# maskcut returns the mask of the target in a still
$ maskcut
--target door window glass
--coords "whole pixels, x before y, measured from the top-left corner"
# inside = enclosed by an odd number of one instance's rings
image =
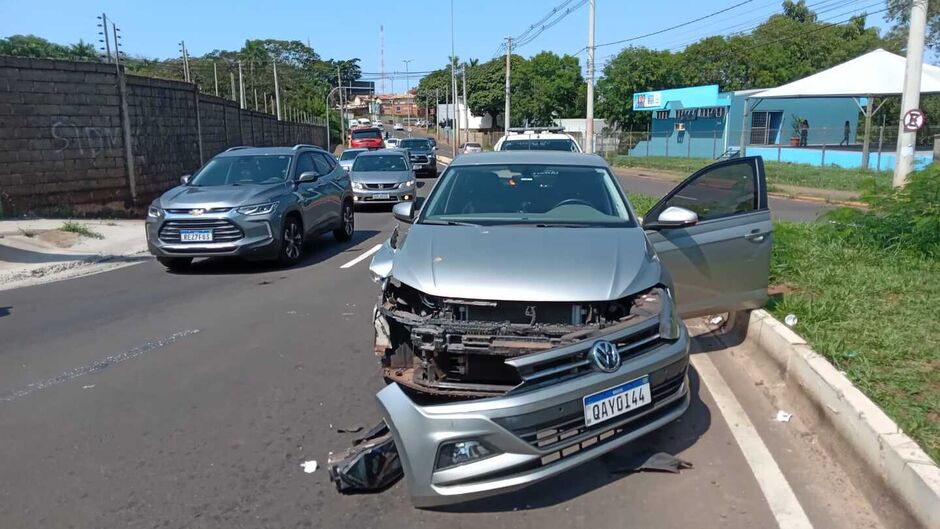
[[[708,169],[683,186],[662,205],[655,214],[671,206],[681,207],[695,212],[701,221],[753,211],[758,208],[753,164],[741,162],[721,165],[712,169]]]
[[[316,155],[311,155],[314,159],[318,172],[322,175],[327,175],[332,171],[334,166],[327,160],[326,156],[318,154],[314,154]]]
[[[297,175],[310,171],[318,172],[320,174],[324,174],[318,170],[310,153],[303,153],[298,156]]]

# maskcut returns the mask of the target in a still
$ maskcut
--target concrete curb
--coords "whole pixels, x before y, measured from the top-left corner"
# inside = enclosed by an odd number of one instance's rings
[[[823,413],[874,474],[881,477],[890,489],[899,497],[914,516],[926,527],[940,527],[940,467],[878,407],[829,362],[817,353],[797,334],[762,309],[751,312],[747,333],[747,340],[770,356],[784,370],[784,379],[797,381],[800,388]]]

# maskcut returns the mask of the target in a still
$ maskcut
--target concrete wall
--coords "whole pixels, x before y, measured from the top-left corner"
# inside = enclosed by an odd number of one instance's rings
[[[136,214],[160,193],[177,184],[181,175],[194,172],[206,160],[226,148],[237,145],[267,146],[306,143],[326,146],[325,126],[280,121],[271,115],[241,109],[232,101],[197,93],[195,85],[180,82],[131,76],[126,76],[128,110],[137,196],[136,204],[131,197],[116,71],[114,65],[47,60],[0,57],[0,211],[6,216],[35,212],[85,213],[116,212]]]

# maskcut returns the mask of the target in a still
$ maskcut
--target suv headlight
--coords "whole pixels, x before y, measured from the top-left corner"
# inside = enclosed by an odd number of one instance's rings
[[[415,185],[415,180],[412,179],[402,183],[398,187],[404,189],[406,188],[410,188]]]
[[[352,184],[352,188],[360,190],[365,189],[362,183],[361,183],[357,181],[353,181]]]
[[[237,208],[237,212],[244,215],[258,215],[270,213],[275,210],[277,206],[277,202],[268,203],[246,206]]]
[[[679,332],[680,320],[675,303],[672,296],[672,293],[669,288],[661,287],[662,297],[661,301],[662,305],[661,311],[659,331],[660,337],[667,340],[674,340],[679,338]]]
[[[163,215],[163,210],[160,208],[152,205],[148,207],[147,216],[151,218],[157,218]]]

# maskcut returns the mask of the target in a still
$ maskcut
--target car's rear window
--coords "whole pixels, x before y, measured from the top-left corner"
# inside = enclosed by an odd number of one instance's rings
[[[353,165],[352,170],[356,172],[387,171],[403,171],[407,170],[407,165],[403,156],[399,155],[373,155],[357,157]]]
[[[345,150],[341,155],[340,160],[346,161],[355,159],[358,155],[367,151],[359,150]]]
[[[366,129],[362,130],[356,130],[352,131],[352,139],[381,139],[381,132],[376,129]]]
[[[550,150],[555,151],[578,152],[577,145],[572,141],[568,139],[520,139],[518,140],[504,140],[500,149],[501,151],[518,150]]]
[[[431,144],[428,140],[424,139],[404,139],[399,142],[399,146],[402,148],[421,149],[429,150],[431,148]]]
[[[212,159],[191,179],[189,185],[196,186],[209,186],[267,184],[277,183],[286,180],[291,159],[290,155],[245,155],[241,156],[223,156]]]

